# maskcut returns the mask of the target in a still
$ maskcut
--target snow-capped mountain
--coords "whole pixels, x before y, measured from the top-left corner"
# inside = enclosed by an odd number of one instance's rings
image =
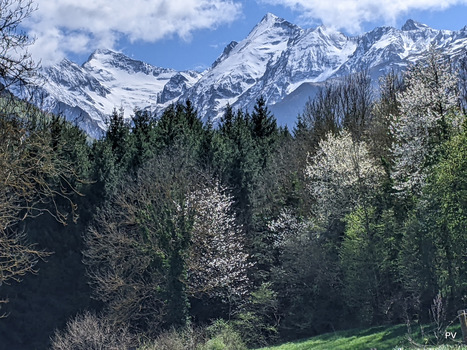
[[[432,46],[455,58],[466,53],[467,46],[467,26],[458,31],[437,30],[411,20],[400,29],[389,27],[380,27],[360,36],[350,37],[330,28],[322,26],[311,29],[303,29],[271,14],[267,14],[253,29],[247,37],[239,42],[232,41],[208,71],[201,73],[191,71],[179,72],[169,69],[155,67],[110,50],[99,50],[92,54],[87,62],[80,66],[67,60],[44,70],[46,81],[42,87],[43,97],[40,102],[48,109],[65,114],[70,119],[78,118],[80,125],[96,138],[105,128],[105,120],[114,108],[124,108],[126,116],[130,116],[134,108],[146,108],[158,113],[170,103],[190,99],[202,117],[215,120],[221,115],[228,102],[235,108],[250,109],[262,94],[281,124],[292,123],[308,99],[328,80],[366,69],[375,78],[391,70],[403,70],[410,63],[415,61]]]
[[[43,73],[45,80],[38,93],[36,100],[45,109],[65,115],[69,120],[74,120],[93,137],[99,137],[106,128],[106,121],[113,110],[122,108],[126,116],[130,116],[135,108],[142,109],[153,109],[178,98],[196,82],[200,79],[201,74],[194,71],[178,72],[174,70],[156,67],[140,61],[134,60],[120,53],[109,50],[96,50],[81,67],[66,59],[58,64],[44,69]]]
[[[435,30],[409,19],[401,30],[391,27],[380,27],[360,36],[350,37],[325,26],[305,30],[273,15],[268,13],[244,40],[235,45],[230,45],[215,64],[182,98],[189,98],[197,107],[201,115],[215,119],[224,106],[229,103],[235,108],[244,108],[251,109],[259,96],[263,95],[280,123],[293,122],[298,114],[302,111],[305,103],[326,80],[336,78],[365,69],[375,78],[392,70],[399,71],[405,69],[409,63],[414,62],[433,45],[435,47],[452,56],[459,56],[467,51],[467,27],[459,31]]]

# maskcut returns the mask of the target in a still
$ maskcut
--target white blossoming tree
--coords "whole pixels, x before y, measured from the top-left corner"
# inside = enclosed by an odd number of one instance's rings
[[[201,296],[205,294],[209,296],[216,296],[225,299],[244,296],[248,289],[247,269],[249,265],[248,261],[248,255],[245,251],[242,230],[237,224],[232,210],[233,204],[233,198],[226,193],[226,189],[215,182],[212,186],[203,188],[190,193],[187,205],[188,208],[194,210],[194,220],[191,235],[191,245],[188,263],[188,291],[195,296]]]
[[[309,157],[305,172],[309,179],[308,187],[312,195],[316,199],[315,212],[319,219],[325,222],[336,219],[341,219],[359,205],[363,205],[369,200],[384,174],[382,167],[372,158],[367,145],[364,141],[354,141],[350,133],[343,130],[339,135],[328,134],[326,138],[319,143],[319,148],[315,155]]]
[[[407,88],[396,96],[400,106],[400,115],[392,116],[391,131],[394,141],[392,153],[394,158],[394,168],[392,176],[397,190],[419,193],[424,183],[428,168],[433,164],[437,147],[447,136],[451,130],[460,128],[462,121],[458,108],[459,104],[456,75],[452,72],[449,62],[432,48],[423,59],[419,61],[409,69],[405,77]]]
[[[98,213],[85,238],[87,247],[84,254],[95,297],[106,304],[107,317],[116,323],[127,322],[138,331],[153,332],[161,325],[183,325],[189,318],[189,298],[218,298],[232,306],[236,295],[241,297],[247,292],[248,282],[246,273],[248,256],[243,249],[243,239],[241,227],[237,226],[232,208],[232,199],[220,185],[195,168],[185,166],[183,157],[171,156],[165,158],[161,156],[148,164],[140,173],[136,182],[125,186]]]

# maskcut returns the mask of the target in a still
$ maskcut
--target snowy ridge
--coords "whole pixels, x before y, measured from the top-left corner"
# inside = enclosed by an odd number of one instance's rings
[[[174,101],[200,78],[200,73],[191,71],[180,72],[170,69],[155,67],[143,62],[132,59],[120,53],[109,50],[96,50],[81,67],[65,59],[55,66],[45,68],[44,73],[46,81],[42,89],[41,105],[52,112],[64,114],[69,120],[74,120],[93,137],[99,137],[106,128],[106,120],[114,109],[122,109],[128,118],[133,112],[135,108],[154,110],[165,98],[165,102]]]
[[[182,97],[192,100],[202,115],[209,115],[209,110],[222,110],[228,103],[233,104],[247,91],[257,85],[260,79],[265,75],[268,68],[273,64],[278,61],[282,54],[288,47],[290,38],[297,36],[303,31],[299,28],[271,14],[267,14],[263,19],[250,33],[247,38],[235,45],[230,44],[221,57],[216,61],[211,70],[205,73],[197,84]],[[210,115],[216,117],[218,115]]]
[[[409,19],[401,30],[390,27],[381,27],[357,37],[348,37],[341,33],[325,26],[304,30],[269,13],[252,31],[248,37],[231,48],[227,48],[208,74],[204,75],[196,85],[183,96],[192,100],[201,114],[214,120],[220,116],[225,105],[229,102],[234,108],[251,109],[259,96],[264,96],[281,124],[292,123],[307,101],[325,81],[337,78],[366,69],[375,78],[392,70],[401,71],[416,60],[433,45],[454,58],[467,50],[467,30],[455,31],[437,30]],[[249,67],[255,67],[253,74]]]
[[[94,137],[98,137],[106,127],[105,120],[114,108],[123,108],[128,118],[135,108],[146,109],[159,113],[171,103],[191,99],[202,117],[215,120],[221,116],[225,107],[229,102],[234,108],[251,109],[257,98],[263,95],[281,124],[292,123],[308,98],[326,81],[365,69],[375,78],[391,70],[400,71],[416,60],[433,45],[455,59],[467,51],[467,26],[458,31],[437,30],[409,19],[401,29],[390,27],[380,27],[360,36],[350,37],[324,26],[305,30],[272,14],[267,14],[252,30],[246,38],[239,42],[232,41],[208,70],[203,73],[192,71],[178,72],[174,70],[156,67],[110,50],[96,50],[82,67],[66,60],[43,71],[47,81],[41,89],[43,93],[42,105],[51,111],[62,112],[68,119],[78,119],[81,126]]]

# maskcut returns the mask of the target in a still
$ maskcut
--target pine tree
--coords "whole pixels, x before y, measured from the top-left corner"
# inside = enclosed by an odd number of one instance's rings
[[[219,127],[219,129],[224,136],[229,136],[232,130],[233,124],[235,117],[233,109],[230,104],[227,104],[227,105],[222,116],[220,120]]]
[[[276,119],[267,108],[265,99],[261,96],[256,102],[254,109],[251,115],[251,126],[252,136],[259,153],[261,167],[264,169],[267,165],[276,145],[278,137],[278,131]]]
[[[162,150],[169,148],[184,148],[193,159],[199,159],[201,150],[200,149],[205,132],[204,126],[191,102],[188,100],[183,104],[171,105],[165,109],[162,115],[157,121],[156,129],[157,141],[157,149]]]
[[[251,115],[253,137],[261,139],[267,139],[272,137],[277,131],[277,124],[275,119],[266,106],[266,101],[262,95],[256,102],[254,109]]]
[[[132,120],[131,135],[132,143],[135,148],[135,153],[133,156],[131,168],[136,172],[141,165],[146,161],[154,156],[156,151],[156,143],[157,143],[155,130],[156,124],[155,120],[148,111],[136,110]]]

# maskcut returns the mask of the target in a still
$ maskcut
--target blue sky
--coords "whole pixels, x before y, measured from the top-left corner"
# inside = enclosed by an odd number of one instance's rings
[[[243,40],[268,11],[304,28],[325,24],[336,28],[350,35],[360,34],[382,25],[392,25],[400,28],[407,19],[411,18],[437,29],[459,30],[467,25],[467,0],[301,0],[112,0],[35,0],[38,8],[24,24],[27,31],[36,39],[36,43],[30,50],[36,59],[42,60],[43,64],[53,63],[66,57],[81,65],[96,48],[112,48],[129,56],[155,65],[179,70],[194,69],[201,70],[211,65],[231,40]]]

